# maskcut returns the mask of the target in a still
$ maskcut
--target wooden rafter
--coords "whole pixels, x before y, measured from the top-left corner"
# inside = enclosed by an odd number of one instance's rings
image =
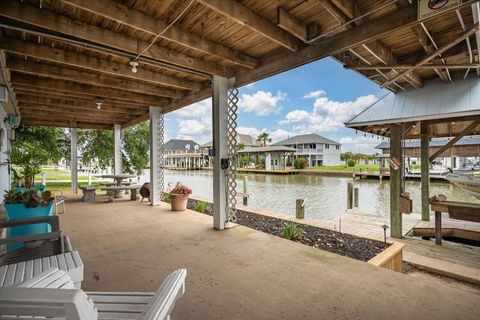
[[[313,38],[318,35],[320,31],[320,27],[317,23],[313,22],[307,25],[297,19],[291,15],[284,9],[281,7],[277,7],[277,25],[281,28],[303,41],[305,42]]]
[[[399,31],[411,28],[421,23],[417,18],[417,10],[416,6],[409,5],[402,8],[396,12],[388,14],[382,16],[365,22],[351,30],[346,31],[327,38],[322,38],[314,42],[309,46],[294,53],[269,57],[258,67],[247,72],[239,72],[236,76],[236,84],[241,85],[263,78],[269,75],[275,74],[307,63],[321,58],[337,54],[381,38]],[[450,8],[436,15],[436,19],[440,18],[454,10],[468,6],[477,1],[471,0],[465,0],[458,6]]]
[[[438,65],[434,64],[429,64],[417,66],[410,64],[398,64],[386,65],[374,64],[372,65],[345,65],[345,68],[349,69],[360,70],[377,70],[375,69],[384,70],[396,69],[399,70],[409,69],[420,70],[431,70],[438,69]],[[480,64],[475,63],[473,64],[452,64],[442,65],[442,67],[453,69],[459,69],[476,68],[480,67]]]
[[[254,58],[203,37],[200,37],[190,32],[183,30],[174,24],[168,28],[169,24],[167,22],[151,17],[140,11],[133,9],[114,1],[110,0],[95,1],[87,0],[60,0],[63,2],[78,8],[94,13],[149,34],[155,36],[159,33],[159,37],[169,40],[189,48],[211,55],[221,58],[237,65],[251,69],[255,67],[260,61]]]
[[[415,66],[420,66],[430,61],[436,57],[464,40],[473,34],[479,29],[479,25],[476,25],[471,28],[465,32],[452,42],[445,45],[434,51],[430,54],[425,57],[415,64]],[[383,87],[390,84],[409,73],[413,69],[408,69],[403,71],[392,79],[384,83],[382,86]]]
[[[108,88],[88,85],[67,81],[28,76],[15,73],[11,75],[11,80],[14,85],[35,87],[40,88],[46,92],[53,91],[63,91],[71,93],[78,93],[95,97],[109,97],[120,100],[142,102],[151,105],[162,105],[168,103],[170,100],[164,98],[124,91]]]
[[[330,0],[319,0],[319,4],[323,6],[327,12],[328,11],[340,24],[342,24],[346,23],[349,19],[349,18],[343,11],[338,8],[336,4],[335,4]],[[355,26],[351,25],[347,25],[346,27],[347,29],[351,29]]]
[[[419,26],[416,26],[412,28],[412,30],[417,36],[420,43],[424,49],[427,54],[432,54],[435,50],[435,48],[430,44],[427,36],[424,30]],[[450,81],[448,74],[438,67],[433,69],[437,74],[444,82],[449,83]],[[436,64],[442,64],[437,62]]]
[[[7,59],[7,66],[10,70],[32,75],[36,75],[51,78],[76,82],[121,90],[148,94],[163,97],[173,98],[177,99],[183,96],[182,91],[176,90],[168,89],[154,85],[126,79],[105,76],[97,73],[81,71],[69,68],[43,64],[32,61],[28,61],[16,59]]]
[[[77,20],[71,19],[66,16],[58,14],[54,12],[21,3],[14,0],[3,0],[0,9],[0,16],[14,20],[19,21],[54,32],[78,38],[95,44],[99,46],[106,46],[134,54],[147,47],[150,43],[134,38]],[[173,69],[176,70],[173,66],[179,66],[194,70],[211,74],[215,74],[230,77],[234,72],[221,65],[213,63],[178,52],[173,51],[157,45],[153,45],[144,54],[144,56],[171,64]]]
[[[137,73],[133,73],[128,65],[115,63],[105,59],[101,59],[73,52],[41,45],[34,43],[11,39],[4,39],[1,43],[1,48],[6,51],[52,62],[64,64],[69,66],[81,68],[114,76],[119,76],[129,78],[135,80],[139,80],[162,85],[174,87],[181,89],[198,90],[204,86],[200,83],[167,76],[144,69],[139,69]]]
[[[26,117],[22,119],[22,125],[41,126],[67,127],[72,127],[72,123],[68,120],[56,119],[47,120],[49,119],[34,119]],[[76,128],[86,129],[101,130],[109,130],[113,129],[113,124],[105,124],[91,123],[80,121],[75,123]]]
[[[298,40],[283,30],[279,28],[263,17],[252,11],[238,2],[233,0],[196,0],[211,9],[249,28],[254,31],[259,33],[280,45],[292,51],[296,51],[299,47],[299,43]]]
[[[449,149],[451,147],[463,137],[468,134],[469,134],[480,124],[480,120],[475,120],[468,126],[452,139],[445,145],[440,148],[429,158],[430,162],[434,160],[445,151]]]

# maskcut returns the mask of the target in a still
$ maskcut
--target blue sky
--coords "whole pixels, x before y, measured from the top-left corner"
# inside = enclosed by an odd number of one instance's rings
[[[371,153],[375,152],[374,146],[380,142],[377,137],[365,136],[343,126],[344,122],[387,93],[387,91],[380,89],[377,84],[354,72],[344,69],[341,64],[330,58],[327,58],[240,88],[239,96],[238,132],[255,136],[264,131],[269,132],[274,142],[298,134],[316,133],[342,143],[342,151],[366,152]],[[191,139],[201,144],[211,140],[211,100],[207,99],[171,113],[166,116],[166,132],[167,138]]]

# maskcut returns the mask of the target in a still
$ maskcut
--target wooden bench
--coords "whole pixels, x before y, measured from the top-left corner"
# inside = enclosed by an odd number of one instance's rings
[[[118,186],[104,187],[100,190],[107,191],[108,201],[109,202],[113,202],[115,197],[115,195],[118,191],[122,191],[129,190],[130,192],[130,200],[135,201],[139,199],[139,195],[138,192],[141,187],[140,185],[132,185],[128,186]]]
[[[84,186],[79,186],[83,193],[82,200],[84,202],[94,202],[96,199],[96,190],[100,188],[95,186],[90,185],[86,185]]]
[[[57,268],[67,273],[71,278],[76,288],[81,288],[81,283],[84,277],[84,265],[77,250],[60,254],[27,261],[6,265],[0,267],[0,287],[4,287],[17,284],[20,284],[30,280],[45,271],[52,268]]]
[[[449,215],[449,218],[453,219],[476,222],[480,222],[480,205],[471,203],[465,203],[449,201],[438,201],[433,198],[430,201],[431,206],[431,210],[435,212],[435,243],[441,246],[442,242],[442,217],[441,213],[446,211]]]

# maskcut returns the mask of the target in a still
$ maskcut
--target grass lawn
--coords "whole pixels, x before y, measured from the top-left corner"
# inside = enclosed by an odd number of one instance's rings
[[[309,170],[312,171],[335,172],[350,172],[371,171],[379,171],[379,165],[369,165],[357,164],[353,167],[348,167],[347,165],[329,166],[312,167],[308,167],[303,170],[307,171]]]
[[[69,182],[71,178],[71,174],[70,170],[56,169],[55,170],[50,168],[43,168],[41,173],[45,173],[45,176],[47,180],[47,184],[49,181],[62,180],[69,180]],[[80,173],[78,175],[78,180],[88,180],[88,176],[84,174]],[[42,178],[42,174],[39,174],[35,176],[35,181],[41,181]],[[92,180],[96,180],[97,178],[92,176]]]
[[[47,190],[60,190],[66,193],[70,192],[71,190],[71,186],[70,182],[56,182],[54,181],[50,182],[49,183],[47,179]],[[93,182],[92,180],[92,185],[96,186],[100,186],[100,183],[102,182]],[[84,185],[88,184],[86,182],[84,183],[79,183],[79,185]]]

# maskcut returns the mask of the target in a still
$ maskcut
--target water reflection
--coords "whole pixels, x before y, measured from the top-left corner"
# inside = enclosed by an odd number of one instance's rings
[[[252,194],[249,200],[249,205],[255,207],[288,214],[295,214],[295,199],[300,198],[307,199],[306,206],[306,217],[324,219],[339,214],[346,209],[346,197],[347,183],[353,180],[346,178],[329,177],[309,175],[288,175],[284,176],[274,175],[248,174],[248,191]],[[356,180],[354,185],[359,187],[360,199],[359,204],[362,212],[381,215],[388,215],[389,209],[389,181],[367,180]],[[212,171],[174,171],[166,170],[165,175],[166,183],[180,181],[192,188],[194,194],[204,197],[213,198],[212,191]],[[449,200],[480,203],[477,199],[467,194],[457,187],[449,183],[432,181],[430,194],[445,194]],[[420,181],[406,181],[405,185],[412,198],[414,212],[420,212],[421,208],[420,203],[421,196],[420,191]],[[237,190],[242,191],[242,179],[240,174]],[[148,181],[146,175],[141,178],[141,182]]]

